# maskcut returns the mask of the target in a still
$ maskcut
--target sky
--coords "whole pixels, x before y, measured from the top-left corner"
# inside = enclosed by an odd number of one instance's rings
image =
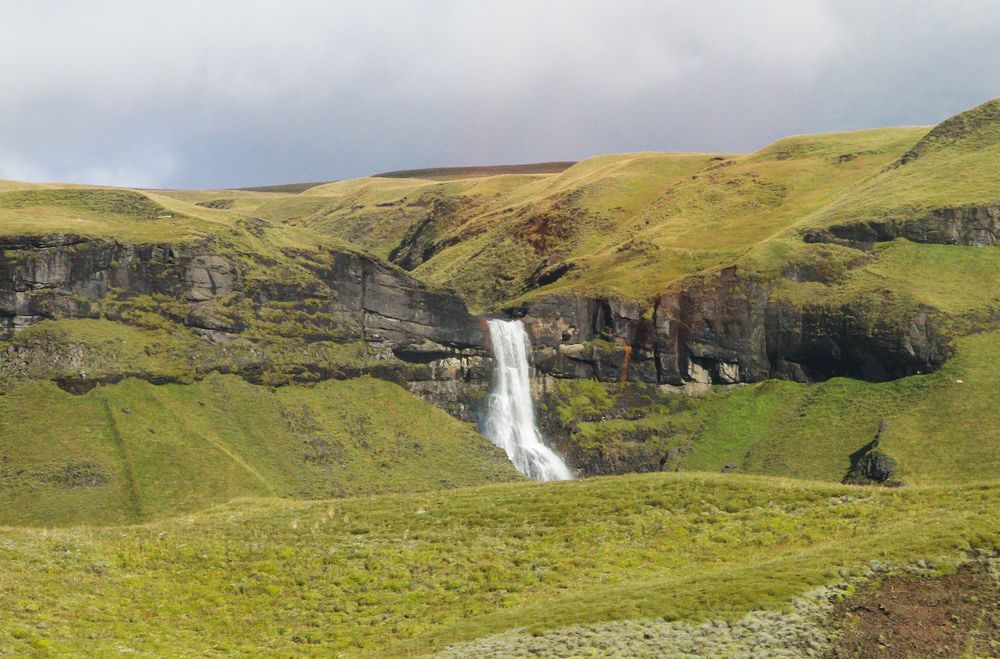
[[[77,182],[138,187],[230,187],[340,179],[405,168],[575,160],[598,154],[634,151],[752,151],[786,135],[894,125],[932,124],[1000,94],[1000,0],[490,0],[238,0],[88,0],[6,2],[0,17],[0,179]]]

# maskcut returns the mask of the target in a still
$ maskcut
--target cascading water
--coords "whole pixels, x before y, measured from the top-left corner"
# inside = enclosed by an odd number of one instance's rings
[[[481,432],[497,446],[504,449],[517,469],[534,480],[543,481],[572,479],[572,474],[564,461],[553,451],[543,443],[536,422],[530,390],[530,377],[528,361],[529,341],[521,321],[488,320],[488,325],[495,361],[492,388],[487,398],[480,425]]]

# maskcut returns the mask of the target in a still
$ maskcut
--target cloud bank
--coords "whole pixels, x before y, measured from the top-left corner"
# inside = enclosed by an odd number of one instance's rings
[[[750,151],[786,134],[933,122],[1000,94],[1000,4],[994,0],[915,1],[807,0],[786,1],[532,0],[227,1],[37,1],[6,6],[0,28],[0,178],[71,181],[148,187],[217,187],[334,179],[400,168],[576,159],[595,154],[637,150]]]

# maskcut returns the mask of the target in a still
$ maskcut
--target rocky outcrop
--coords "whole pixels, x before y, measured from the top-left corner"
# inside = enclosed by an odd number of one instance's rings
[[[901,484],[893,479],[899,469],[895,460],[879,449],[880,440],[887,427],[887,420],[881,419],[873,440],[850,456],[851,465],[843,480],[845,484],[865,485],[872,484],[891,486],[897,486]]]
[[[905,238],[913,242],[970,246],[991,246],[1000,244],[1000,206],[972,206],[936,209],[918,217],[908,218],[888,218],[835,225],[825,229],[811,230],[804,234],[805,241],[813,243],[822,242],[835,243],[863,249],[870,249],[875,243],[889,241],[899,238]]]
[[[767,276],[730,267],[713,274],[692,276],[646,305],[606,298],[582,298],[556,295],[538,298],[509,311],[525,320],[535,344],[535,364],[543,372],[559,377],[586,377],[606,381],[626,380],[662,384],[727,384],[754,382],[773,377],[807,382],[843,376],[879,381],[936,370],[953,351],[936,309],[898,304],[899,300],[868,298],[835,305],[820,303],[791,303],[774,294],[775,284]],[[835,243],[867,251],[876,243],[902,238],[921,243],[973,246],[1000,246],[1000,205],[935,209],[917,217],[887,218],[842,224],[804,233],[806,243]],[[785,279],[829,283],[829,274],[814,266],[787,266],[781,273]]]
[[[915,308],[908,313],[888,315],[877,303],[838,306],[794,305],[772,295],[773,282],[755,274],[728,268],[714,274],[689,278],[676,290],[664,294],[647,306],[618,300],[561,297],[541,298],[510,311],[524,320],[533,339],[536,369],[557,377],[584,377],[607,381],[624,380],[659,384],[729,384],[755,382],[774,377],[804,381],[821,380],[836,376],[850,376],[879,381],[937,369],[952,352],[933,309]]]
[[[429,366],[425,371],[449,377],[466,377],[461,365],[486,356],[484,328],[455,294],[430,288],[405,273],[365,255],[346,251],[301,252],[283,251],[281,265],[263,255],[235,249],[210,240],[186,244],[132,244],[67,235],[51,235],[0,239],[0,338],[7,338],[42,319],[102,317],[130,322],[136,309],[151,311],[199,333],[211,341],[225,341],[248,331],[305,341],[364,341],[374,354],[380,353],[406,362]]]
[[[817,381],[839,376],[853,377],[870,381],[882,381],[933,371],[940,367],[953,352],[949,338],[942,329],[936,311],[927,307],[917,307],[899,318],[884,315],[880,306],[863,304],[838,306],[808,305],[801,307],[785,302],[777,302],[769,306],[766,320],[767,350],[770,367],[769,376],[800,381]]]
[[[134,244],[62,234],[0,238],[0,338],[7,338],[42,319],[100,317],[134,323],[139,313],[151,313],[188,328],[215,345],[250,336],[252,341],[363,342],[370,356],[415,366],[402,377],[415,392],[466,419],[474,418],[474,406],[489,384],[490,358],[484,322],[470,314],[456,294],[424,285],[403,271],[361,253],[339,249],[299,250],[264,244],[256,250],[220,237],[182,244]],[[776,280],[734,267],[691,277],[648,303],[563,295],[541,296],[507,312],[524,319],[532,338],[535,368],[550,376],[671,385],[747,383],[774,377],[810,382],[841,375],[882,381],[937,369],[952,349],[934,310],[869,298],[848,304],[792,303],[775,294]],[[937,210],[919,230],[912,222],[830,228],[823,239],[857,242],[903,235],[990,245],[996,236],[998,210],[993,208]],[[346,371],[317,363],[298,365],[313,378]],[[261,239],[264,228],[248,224],[241,240]],[[243,370],[268,366],[240,363]]]

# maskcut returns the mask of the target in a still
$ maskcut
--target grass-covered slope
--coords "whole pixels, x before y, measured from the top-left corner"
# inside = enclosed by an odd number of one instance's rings
[[[0,398],[0,524],[43,526],[137,522],[202,508],[238,497],[267,496],[314,498],[388,492],[407,492],[516,479],[518,475],[504,455],[471,428],[393,384],[368,378],[323,382],[313,387],[287,386],[275,389],[249,384],[235,376],[214,376],[192,384],[155,385],[132,379],[74,396],[45,381],[25,381],[9,387]]]
[[[130,527],[41,530],[5,528],[0,552],[0,649],[17,655],[40,649],[98,654],[132,652],[177,655],[232,654],[409,656],[512,629],[547,630],[574,624],[629,619],[677,620],[735,619],[754,609],[778,609],[811,588],[844,581],[863,572],[873,563],[897,564],[929,559],[946,569],[962,551],[998,549],[997,514],[1000,492],[993,484],[943,488],[863,489],[762,478],[656,474],[549,484],[521,483],[442,492],[316,502],[246,500],[198,514]]]
[[[24,236],[46,234],[73,234],[137,242],[180,241],[198,239],[229,226],[235,221],[223,214],[156,193],[124,189],[48,184],[12,184],[0,186],[0,236]]]
[[[892,128],[789,137],[750,154],[635,153],[594,157],[570,166],[440,178],[415,176],[362,178],[319,185],[301,192],[219,191],[143,191],[3,182],[0,186],[0,235],[22,232],[73,232],[141,241],[191,239],[219,233],[248,216],[310,229],[297,237],[314,232],[347,241],[404,266],[425,281],[457,288],[474,307],[493,308],[522,296],[564,291],[643,299],[659,294],[685,276],[735,263],[777,272],[789,260],[822,261],[826,258],[804,248],[800,235],[811,228],[889,217],[900,221],[934,209],[996,203],[1000,180],[1000,101],[995,99],[933,127]],[[561,277],[543,277],[561,265]]]
[[[945,207],[995,204],[1000,202],[1000,99],[994,99],[944,121],[929,132],[895,162],[875,175],[848,190],[810,223],[816,224],[875,219],[888,216],[905,219],[922,211]]]
[[[559,173],[524,176],[502,175],[446,180],[368,178],[323,185],[296,196],[275,197],[258,208],[261,216],[293,222],[358,244],[411,270],[424,280],[457,288],[473,306],[490,309],[523,297],[562,291],[645,300],[664,291],[685,276],[733,264],[778,274],[790,259],[823,265],[827,257],[805,248],[802,233],[836,224],[889,218],[901,222],[936,209],[996,204],[1000,187],[1000,103],[997,99],[956,116],[933,128],[909,127],[799,136],[782,139],[752,154],[691,154],[645,153],[602,156],[584,160]]]
[[[843,378],[810,385],[772,380],[749,386],[722,388],[694,397],[658,393],[655,388],[636,385],[620,386],[587,381],[560,380],[547,400],[546,413],[563,428],[552,428],[554,437],[565,432],[567,451],[582,463],[602,464],[606,471],[642,469],[729,471],[841,482],[852,466],[852,457],[879,436],[878,450],[897,463],[893,481],[907,485],[957,483],[987,480],[1000,476],[1000,423],[997,418],[996,396],[1000,389],[1000,375],[995,366],[1000,358],[1000,337],[995,333],[960,338],[957,353],[940,371],[878,384]]]
[[[641,299],[660,292],[679,277],[735,260],[757,243],[765,241],[823,208],[829,202],[895,161],[927,132],[926,128],[896,128],[788,138],[749,155],[648,153],[601,156],[583,161],[558,174],[528,176],[498,176],[441,182],[412,179],[361,179],[320,186],[294,198],[277,198],[259,209],[263,216],[291,220],[362,245],[387,258],[417,243],[421,256],[406,262],[420,278],[458,288],[473,303],[488,307],[515,298],[531,286],[530,277],[538,268],[564,263],[573,265],[570,273],[544,291],[563,289]]]

